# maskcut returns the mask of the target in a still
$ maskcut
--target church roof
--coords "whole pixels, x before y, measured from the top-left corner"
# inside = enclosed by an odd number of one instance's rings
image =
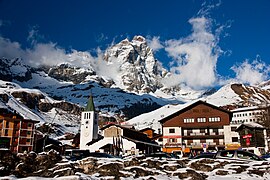
[[[87,107],[86,105],[85,111],[95,111],[95,108],[92,94],[90,94],[90,96],[88,100]]]

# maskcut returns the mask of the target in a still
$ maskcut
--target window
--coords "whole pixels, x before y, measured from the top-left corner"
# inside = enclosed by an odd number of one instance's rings
[[[32,123],[28,123],[28,127],[32,127]]]
[[[184,123],[194,123],[194,118],[184,118]]]
[[[231,131],[232,131],[236,132],[234,131],[238,128],[236,127],[231,127]]]
[[[18,132],[18,130],[14,130],[13,133],[15,136]]]
[[[253,154],[246,151],[237,151],[237,157],[241,159],[249,159],[256,160],[260,160],[260,158]]]
[[[169,141],[170,143],[175,142],[177,142],[177,139],[173,138],[170,138]]]
[[[30,135],[31,135],[31,131],[27,131],[27,134]]]
[[[205,133],[206,131],[206,129],[200,129],[200,133]]]
[[[14,129],[18,129],[19,127],[19,123],[18,122],[14,122]]]
[[[232,137],[232,142],[238,142],[238,137]]]
[[[173,128],[174,129],[169,129],[169,133],[175,133],[175,129]]]
[[[206,118],[197,118],[197,122],[206,122]]]
[[[8,130],[6,128],[5,132],[5,136],[8,136]]]
[[[189,137],[192,132],[192,129],[188,129],[187,132],[187,134]]]
[[[218,133],[218,129],[216,128],[215,128],[213,130],[213,134],[214,132],[217,136]]]
[[[32,139],[27,139],[26,142],[30,142],[31,140]]]
[[[6,128],[9,128],[9,122],[6,122]]]
[[[219,122],[220,121],[220,117],[210,117],[209,120],[209,122]]]

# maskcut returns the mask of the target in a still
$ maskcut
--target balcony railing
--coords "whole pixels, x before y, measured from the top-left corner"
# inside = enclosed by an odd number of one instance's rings
[[[180,143],[174,143],[170,142],[172,143],[167,143],[163,146],[168,147],[182,147],[182,144]]]
[[[218,133],[212,132],[208,134],[209,133],[198,133],[194,132],[196,133],[185,133],[182,135],[187,136],[201,136],[212,135],[219,136],[224,135],[224,132],[220,132]]]
[[[222,145],[224,144],[222,143],[211,142],[201,143],[194,142],[190,144],[187,145],[196,146],[202,146],[202,144],[206,144],[211,146]]]

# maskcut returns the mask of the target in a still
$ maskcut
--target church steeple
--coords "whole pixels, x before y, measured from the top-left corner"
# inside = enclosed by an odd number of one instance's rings
[[[87,106],[86,106],[84,111],[95,111],[95,107],[94,104],[92,93],[90,93],[90,96],[88,100]]]
[[[80,149],[89,149],[89,145],[88,147],[87,143],[98,138],[98,115],[95,111],[95,108],[92,93],[90,93],[90,96],[88,100],[87,105],[81,115],[81,122],[80,145]]]

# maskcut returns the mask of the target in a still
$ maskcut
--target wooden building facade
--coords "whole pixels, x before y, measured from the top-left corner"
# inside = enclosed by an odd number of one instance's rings
[[[38,121],[28,119],[24,119],[20,116],[16,114],[12,114],[8,113],[10,114],[0,114],[0,137],[2,137],[9,138],[10,142],[10,144],[9,149],[13,152],[17,153],[21,152],[28,151],[28,152],[34,150],[34,139],[35,123],[38,123]]]
[[[183,108],[171,115],[166,117],[160,121],[162,125],[163,129],[163,151],[166,152],[178,151],[183,149],[187,150],[194,149],[200,150],[207,149],[211,149],[224,148],[226,144],[231,143],[231,139],[226,139],[226,134],[230,133],[231,129],[230,126],[230,121],[232,117],[232,113],[211,104],[207,103],[203,101],[196,101],[196,102],[183,106]]]

